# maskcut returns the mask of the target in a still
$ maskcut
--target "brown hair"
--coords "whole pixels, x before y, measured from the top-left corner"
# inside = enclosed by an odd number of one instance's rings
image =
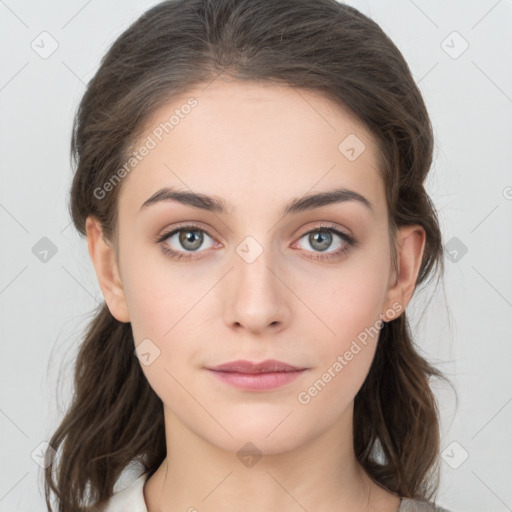
[[[389,232],[396,269],[395,235],[399,227],[418,223],[426,230],[426,244],[416,285],[427,282],[435,273],[444,273],[442,238],[436,212],[423,185],[432,162],[433,134],[425,104],[402,54],[376,23],[352,7],[330,0],[169,0],[152,7],[115,40],[89,84],[75,116],[71,148],[76,168],[70,195],[70,212],[77,231],[86,236],[85,221],[90,214],[100,220],[107,240],[117,240],[117,200],[122,182],[101,199],[93,192],[104,185],[126,162],[131,147],[151,114],[160,106],[198,84],[206,84],[222,73],[240,80],[282,84],[318,93],[346,108],[370,130],[378,144],[382,178],[385,185],[389,218]],[[139,460],[152,475],[166,456],[163,410],[161,401],[149,385],[134,354],[134,342],[130,324],[116,321],[104,302],[87,328],[76,362],[73,401],[49,443],[55,450],[62,449],[58,459],[44,471],[47,509],[51,511],[50,490],[58,497],[58,512],[81,511],[108,499],[122,470],[131,462]],[[437,403],[429,384],[430,377],[446,378],[416,351],[405,312],[382,327],[375,357],[365,382],[354,399],[354,446],[357,459],[374,481],[403,497],[431,499],[438,487],[440,439]]]

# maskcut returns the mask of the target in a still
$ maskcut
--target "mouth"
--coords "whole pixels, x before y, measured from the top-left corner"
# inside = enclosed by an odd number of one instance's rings
[[[264,391],[277,388],[291,382],[307,371],[308,368],[294,366],[284,362],[275,360],[268,360],[258,363],[254,363],[249,361],[237,360],[206,369],[223,382],[237,388],[249,391]]]

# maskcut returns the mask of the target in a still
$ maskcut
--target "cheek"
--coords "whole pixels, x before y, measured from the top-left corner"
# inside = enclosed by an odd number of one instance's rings
[[[382,324],[380,320],[380,304],[378,290],[363,281],[345,282],[343,289],[331,295],[331,300],[322,305],[322,317],[331,330],[321,329],[328,334],[316,337],[315,349],[312,355],[315,364],[310,377],[297,396],[298,402],[316,411],[313,416],[320,414],[325,416],[324,420],[328,422],[333,421],[340,415],[354,398],[366,378],[374,357]]]
[[[124,290],[136,343],[147,337],[153,337],[161,344],[172,332],[173,326],[179,323],[201,296],[202,290],[200,280],[184,279],[182,266],[168,262],[158,248],[144,249],[136,246],[140,244],[135,244],[135,249],[126,254],[123,264],[125,270],[124,283]]]
[[[340,269],[335,279],[330,278],[328,287],[309,294],[310,306],[320,320],[313,322],[309,328],[323,334],[317,334],[314,352],[315,369],[309,382],[313,387],[310,392],[304,390],[310,398],[322,394],[322,398],[317,403],[332,400],[341,407],[353,398],[366,378],[374,356],[382,324],[381,316],[387,277],[380,265],[362,258]]]
[[[204,338],[198,330],[201,320],[208,316],[208,297],[204,297],[211,285],[211,279],[185,277],[179,266],[168,267],[163,257],[153,259],[151,262],[133,253],[126,261],[127,275],[125,281],[125,291],[134,341],[138,352],[149,352],[153,362],[149,365],[144,365],[140,355],[142,368],[153,388],[158,393],[162,386],[168,387],[173,381],[170,373],[181,381],[190,365],[198,366],[197,353]],[[138,261],[145,262],[138,265]]]
[[[379,317],[383,304],[385,293],[384,283],[381,275],[363,269],[359,272],[352,272],[332,294],[332,298],[329,307],[333,324],[333,330],[343,333],[345,339],[355,337],[365,329],[371,327]]]
[[[191,338],[190,323],[194,317],[193,305],[197,300],[198,295],[192,288],[181,285],[179,279],[171,275],[167,275],[158,268],[148,265],[134,273],[126,288],[128,305],[136,352],[143,372],[150,386],[165,404],[181,403],[186,397],[179,383],[186,381],[186,371],[190,366],[195,343]]]
[[[307,304],[317,318],[311,325],[323,333],[322,339],[326,340],[323,346],[327,352],[343,350],[350,345],[351,341],[359,336],[364,338],[364,333],[370,328],[374,334],[375,329],[371,329],[380,318],[386,293],[387,276],[379,264],[375,265],[371,262],[365,262],[362,258],[358,261],[354,260],[339,269],[339,272],[323,275],[323,281],[327,283],[324,287],[320,287],[313,281],[321,282],[321,276],[316,276],[315,280],[308,281],[300,296],[307,297]],[[380,327],[380,321],[376,325]]]

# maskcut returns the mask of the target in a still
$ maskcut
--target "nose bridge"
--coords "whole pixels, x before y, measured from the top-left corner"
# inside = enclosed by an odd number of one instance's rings
[[[235,252],[233,256],[234,271],[231,276],[230,297],[228,301],[227,312],[229,322],[239,324],[251,330],[265,329],[268,325],[285,322],[286,300],[286,288],[277,276],[275,268],[279,266],[276,260],[277,252],[273,250],[271,237],[261,230],[259,235],[247,235],[235,248]]]
[[[272,243],[269,236],[257,235],[258,239],[252,235],[248,235],[241,241],[235,249],[235,274],[242,293],[245,287],[248,292],[267,293],[270,291],[274,292],[276,278],[271,270],[277,264],[273,255]]]

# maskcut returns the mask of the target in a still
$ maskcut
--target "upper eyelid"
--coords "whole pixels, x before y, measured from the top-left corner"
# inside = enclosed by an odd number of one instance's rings
[[[199,226],[194,224],[182,224],[184,225],[179,225],[172,228],[167,229],[163,230],[161,234],[156,236],[159,240],[166,239],[171,236],[172,236],[178,232],[186,230],[190,230],[201,231],[207,234],[210,238],[214,238],[210,233],[208,229]]]

